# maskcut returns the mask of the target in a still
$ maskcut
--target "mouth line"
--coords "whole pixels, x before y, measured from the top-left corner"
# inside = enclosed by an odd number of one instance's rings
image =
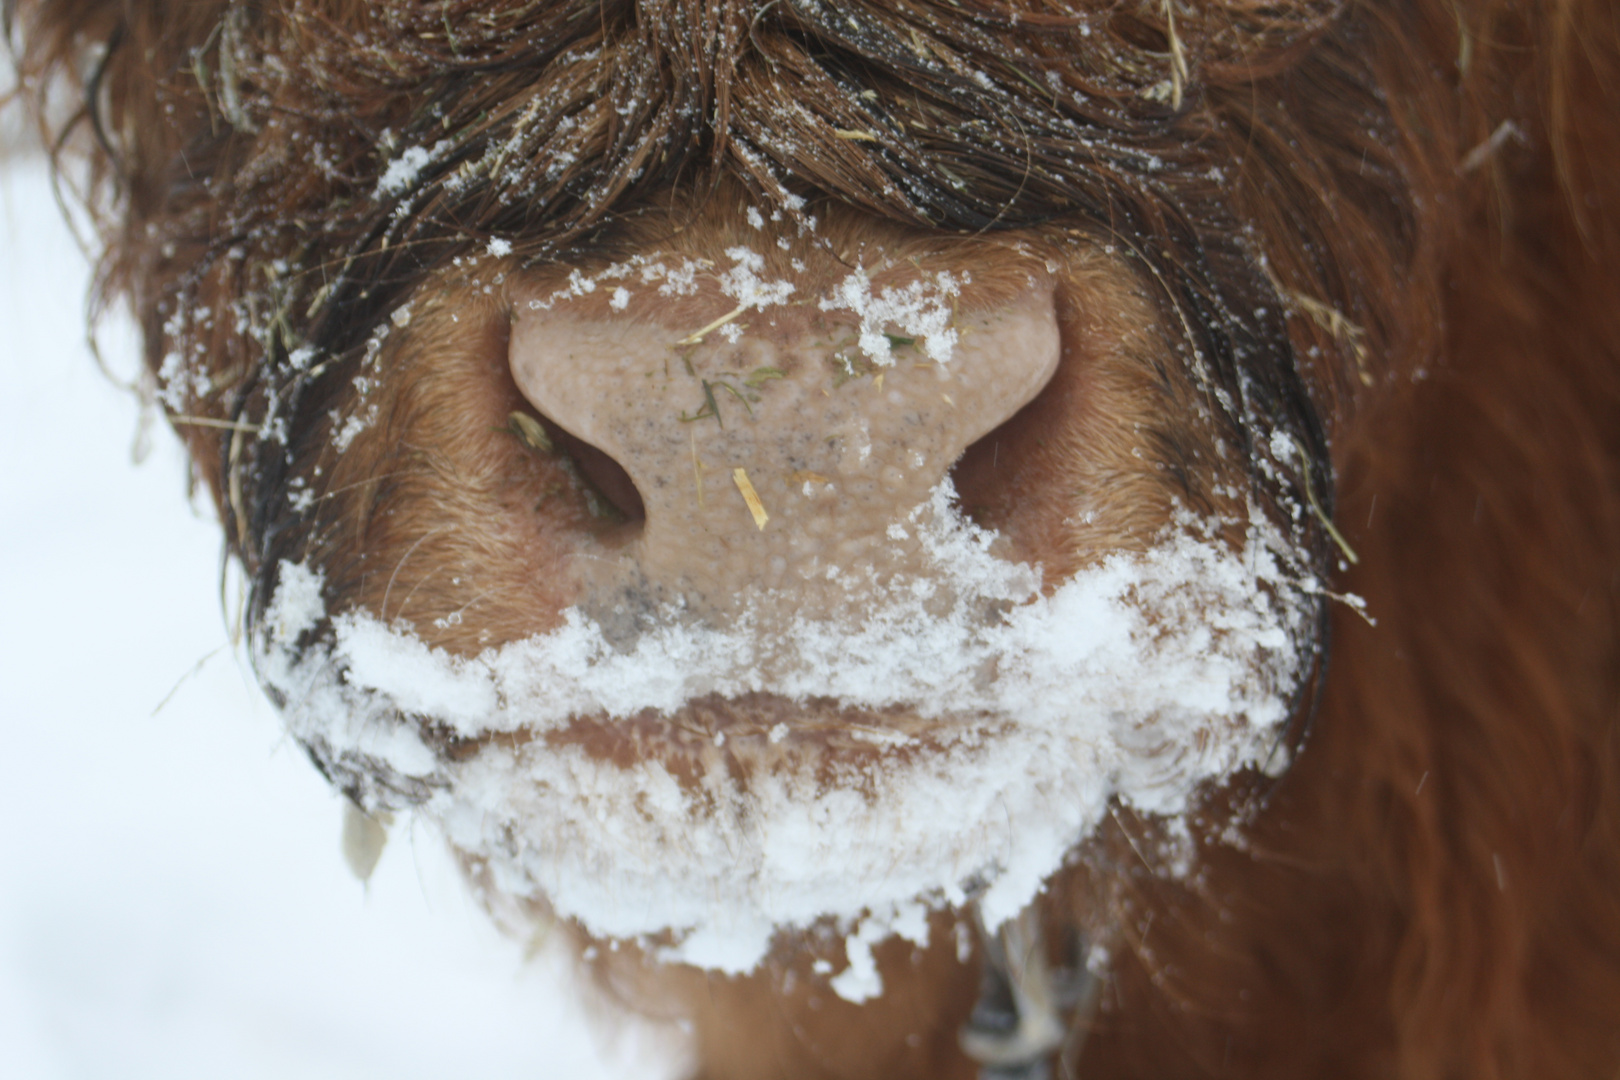
[[[438,738],[447,757],[455,761],[469,760],[487,746],[498,744],[513,748],[537,743],[553,749],[580,747],[591,759],[627,768],[649,761],[711,764],[729,758],[752,768],[816,757],[837,757],[842,763],[855,764],[946,748],[968,733],[983,734],[1010,723],[1009,719],[984,710],[928,716],[911,704],[901,703],[877,707],[849,703],[826,695],[800,699],[767,691],[753,691],[733,697],[713,693],[694,698],[672,712],[649,707],[621,717],[603,712],[574,717],[541,730],[523,728],[468,737],[445,733]]]
[[[649,709],[628,717],[585,716],[540,737],[547,749],[558,751],[577,746],[593,761],[628,770],[653,762],[690,788],[719,771],[745,791],[755,777],[813,770],[825,786],[861,787],[870,770],[904,768],[929,755],[939,755],[969,739],[989,738],[1013,725],[1012,719],[985,712],[926,716],[911,705],[899,704],[876,708],[854,705],[825,697],[796,700],[772,693],[754,692],[733,699],[713,694],[693,700],[672,714]]]

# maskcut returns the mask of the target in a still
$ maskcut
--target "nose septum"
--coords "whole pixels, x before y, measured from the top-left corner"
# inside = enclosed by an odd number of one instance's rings
[[[749,312],[704,335],[693,334],[694,310],[604,312],[600,305],[557,303],[546,309],[520,311],[512,330],[510,361],[516,385],[541,414],[620,463],[646,507],[640,535],[613,558],[597,558],[585,576],[597,586],[649,588],[706,613],[720,614],[773,595],[797,617],[822,617],[847,604],[851,588],[929,571],[909,514],[927,501],[965,448],[1029,402],[1056,371],[1061,349],[1051,286],[1036,284],[1004,304],[958,313],[949,357],[928,355],[927,342],[899,333],[885,333],[877,356],[857,320],[807,304]],[[717,296],[714,308],[723,315],[729,301]]]

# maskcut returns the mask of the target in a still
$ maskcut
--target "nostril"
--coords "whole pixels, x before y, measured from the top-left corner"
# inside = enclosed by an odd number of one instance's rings
[[[542,415],[540,421],[553,447],[571,462],[592,493],[605,501],[606,505],[628,522],[639,522],[645,520],[646,515],[644,502],[629,474],[611,455],[563,429],[549,418]]]
[[[1061,375],[1047,383],[1035,397],[1006,420],[967,447],[949,471],[962,514],[983,528],[1007,532],[1020,506],[1031,491],[1043,490],[1035,473],[1050,467],[1055,448],[1049,446],[1044,435],[1059,428],[1058,418],[1065,408],[1073,408],[1071,389]]]
[[[630,522],[644,521],[646,514],[644,502],[627,471],[606,452],[562,431],[559,444],[574,462],[583,476],[598,492]]]
[[[1000,457],[1002,438],[1002,428],[997,428],[982,438],[970,444],[950,470],[950,476],[957,495],[958,508],[969,520],[984,527],[993,528],[997,526],[997,480],[1001,471]]]

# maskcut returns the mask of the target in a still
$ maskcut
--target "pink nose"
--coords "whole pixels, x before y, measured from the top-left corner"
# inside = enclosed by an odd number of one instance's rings
[[[948,329],[922,335],[806,297],[753,309],[711,286],[673,300],[649,289],[640,294],[566,296],[519,304],[510,344],[510,367],[523,394],[545,417],[623,466],[646,509],[639,538],[600,569],[611,578],[632,579],[716,613],[776,593],[801,617],[846,602],[851,583],[926,574],[910,513],[926,502],[965,448],[1028,403],[1055,372],[1061,351],[1051,285],[1037,281],[1015,295],[975,306],[969,293],[960,297]]]

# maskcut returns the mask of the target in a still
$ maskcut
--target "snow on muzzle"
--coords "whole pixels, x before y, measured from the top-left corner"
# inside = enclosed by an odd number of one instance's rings
[[[915,513],[925,560],[959,597],[943,615],[928,609],[928,591],[894,580],[860,622],[801,620],[780,630],[772,647],[793,653],[792,680],[765,688],[747,612],[726,631],[672,621],[624,649],[576,609],[560,629],[468,658],[454,657],[363,611],[335,617],[329,643],[297,650],[296,642],[321,621],[319,572],[288,562],[257,642],[259,674],[284,697],[290,731],[342,773],[394,779],[369,789],[373,809],[411,801],[508,896],[539,901],[603,939],[659,936],[665,957],[734,973],[755,967],[778,932],[831,923],[848,932],[852,959],[888,933],[926,933],[925,910],[976,898],[990,926],[1018,913],[1101,819],[1114,796],[1145,813],[1183,815],[1201,786],[1243,769],[1286,765],[1279,741],[1307,662],[1316,583],[1299,572],[1277,530],[1257,512],[1239,549],[1196,522],[1181,520],[1148,552],[1115,554],[1042,596],[1038,574],[989,555],[990,536],[954,515],[947,481]],[[630,716],[648,708],[673,714],[699,695],[740,696],[763,689],[786,698],[817,696],[876,711],[899,700],[932,724],[924,741],[899,735],[860,765],[828,771],[804,754],[742,779],[729,768],[734,739],[708,757],[695,784],[652,755],[621,765],[543,736],[585,715]],[[470,737],[521,730],[525,739],[490,739],[469,759],[447,760],[419,736],[423,717]],[[856,998],[877,991],[870,967],[856,962],[840,992]],[[986,622],[977,606],[992,593],[1010,602],[1001,620]]]

